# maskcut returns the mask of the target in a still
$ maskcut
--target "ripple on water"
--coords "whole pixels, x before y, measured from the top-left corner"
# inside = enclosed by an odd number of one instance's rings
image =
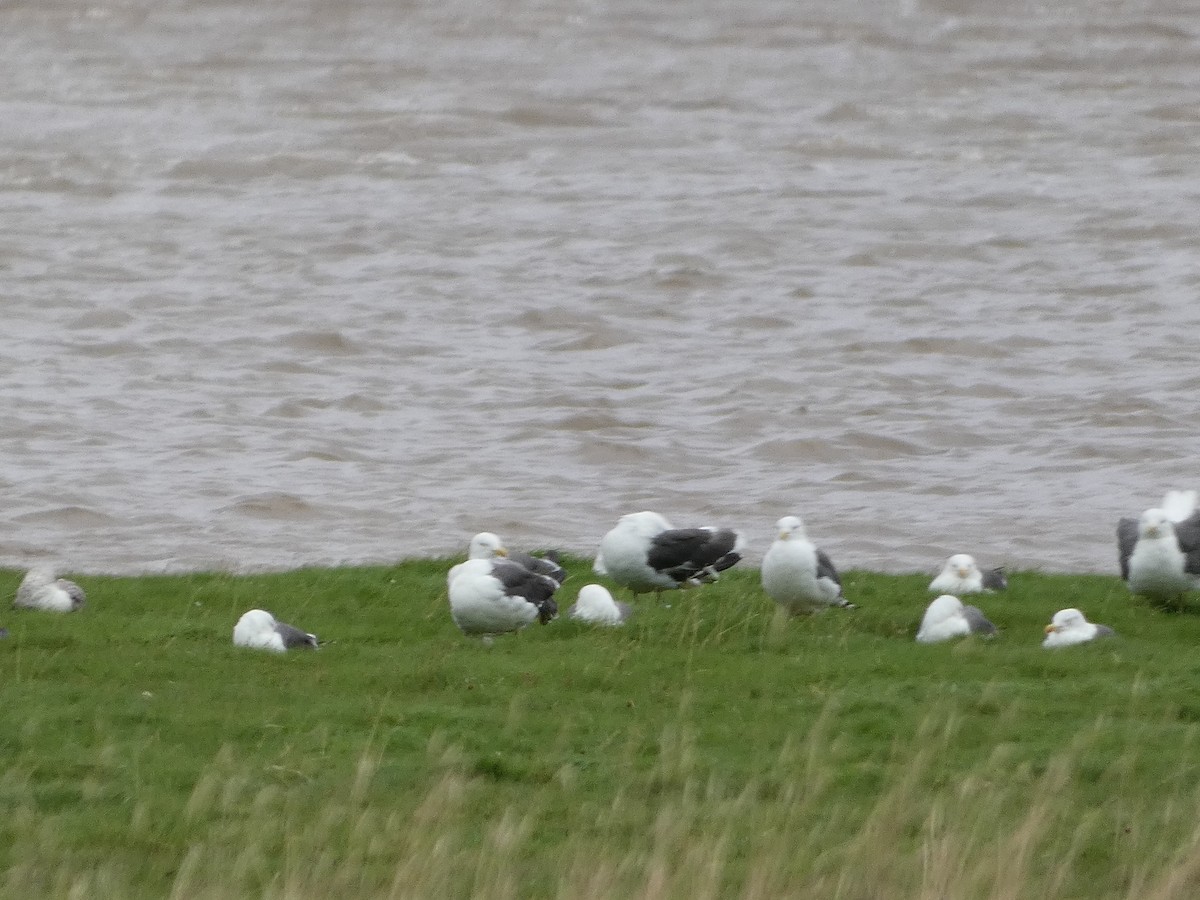
[[[242,496],[231,503],[221,507],[220,512],[260,519],[281,520],[287,521],[320,518],[322,509],[297,495],[284,492],[267,491],[251,495]]]

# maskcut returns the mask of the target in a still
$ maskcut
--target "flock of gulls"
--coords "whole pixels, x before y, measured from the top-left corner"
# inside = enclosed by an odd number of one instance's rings
[[[559,616],[555,595],[568,575],[552,551],[538,555],[509,551],[497,535],[483,531],[470,540],[467,560],[450,568],[446,580],[451,617],[462,632],[491,642],[494,635],[521,630],[535,621],[545,624]],[[592,570],[635,596],[712,583],[743,558],[744,540],[737,530],[713,527],[677,528],[655,511],[626,514],[602,537]],[[1176,603],[1188,592],[1200,589],[1200,518],[1196,491],[1168,491],[1160,506],[1146,510],[1139,518],[1121,518],[1116,529],[1121,574],[1132,593]],[[840,576],[829,555],[809,540],[800,517],[789,514],[776,523],[776,537],[761,561],[761,585],[766,595],[790,615],[807,615],[831,608],[856,609],[844,595]],[[919,643],[935,643],[971,635],[993,637],[999,630],[977,606],[964,604],[960,597],[1004,590],[1008,583],[1002,568],[981,571],[971,554],[951,555],[928,589],[937,596],[926,608],[915,638]],[[317,636],[279,620],[263,609],[252,609],[241,616],[233,628],[234,645],[278,652],[319,646]],[[13,607],[64,613],[84,606],[86,594],[76,583],[56,577],[52,569],[39,565],[24,575]],[[620,626],[629,619],[633,607],[615,599],[607,587],[593,582],[581,588],[567,617],[595,625]],[[1058,610],[1045,628],[1044,648],[1065,647],[1115,635],[1112,628],[1088,621],[1079,609]]]

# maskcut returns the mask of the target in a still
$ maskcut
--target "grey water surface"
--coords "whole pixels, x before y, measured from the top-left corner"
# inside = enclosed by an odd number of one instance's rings
[[[1115,520],[1156,503],[1166,489],[1200,487],[1200,19],[1189,4],[1165,2],[660,2],[285,0],[245,3],[0,1],[0,566],[50,559],[74,571],[253,570],[461,553],[473,532],[493,530],[514,546],[590,553],[619,514],[651,507],[682,524],[735,524],[761,556],[781,515],[796,512],[843,568],[935,571],[950,552],[973,552],[985,565],[1116,572]]]

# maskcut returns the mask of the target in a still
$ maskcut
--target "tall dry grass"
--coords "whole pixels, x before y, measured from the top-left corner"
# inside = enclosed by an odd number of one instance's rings
[[[1115,791],[1090,808],[1078,783],[1089,754],[1111,736],[1112,723],[1101,719],[1039,768],[1011,765],[1010,750],[1000,745],[965,777],[943,778],[942,755],[950,751],[960,718],[952,708],[928,715],[914,744],[895,747],[878,792],[861,806],[845,793],[843,773],[828,751],[837,741],[837,703],[831,701],[806,737],[790,742],[764,764],[761,779],[733,786],[706,772],[684,716],[661,730],[653,769],[622,784],[601,803],[582,796],[552,857],[542,851],[552,809],[572,804],[579,777],[566,765],[549,782],[523,790],[494,814],[478,816],[496,783],[475,771],[466,755],[436,736],[428,746],[433,772],[414,806],[396,806],[378,781],[387,750],[373,741],[363,749],[351,776],[335,790],[315,797],[301,774],[253,772],[227,746],[209,764],[177,812],[191,838],[172,878],[171,900],[258,896],[280,900],[338,897],[371,898],[469,897],[502,900],[544,895],[566,900],[613,897],[764,900],[770,898],[1014,900],[1033,897],[1106,897],[1145,900],[1192,900],[1200,884],[1200,796],[1174,791],[1190,773],[1190,741],[1159,795],[1121,795],[1122,777],[1162,750],[1130,736],[1103,773]],[[84,870],[51,819],[37,816],[29,797],[8,811],[16,825],[15,860],[0,882],[5,897],[131,898],[139,895],[139,873],[127,857]],[[153,840],[155,825],[135,803],[123,827],[129,840]],[[22,775],[12,769],[4,776],[6,796],[22,794]]]

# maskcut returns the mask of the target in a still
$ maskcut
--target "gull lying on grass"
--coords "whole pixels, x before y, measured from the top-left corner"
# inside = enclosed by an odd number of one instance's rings
[[[630,616],[632,611],[629,605],[615,600],[606,588],[598,584],[588,584],[580,589],[574,605],[568,613],[569,618],[588,623],[611,626],[621,626]]]
[[[947,559],[941,571],[930,584],[928,590],[934,593],[959,595],[989,591],[1003,590],[1007,588],[1007,581],[1002,566],[984,572],[979,569],[974,558],[968,554],[954,554]]]
[[[60,612],[69,612],[77,610],[85,604],[85,593],[79,585],[69,580],[58,578],[52,568],[43,565],[32,568],[24,577],[18,589],[13,603],[14,607]]]
[[[293,648],[317,648],[318,640],[314,634],[304,632],[293,626],[276,620],[272,613],[259,609],[253,609],[241,615],[233,630],[233,643],[238,646],[269,650],[281,653]]]
[[[1057,611],[1045,629],[1046,636],[1043,642],[1043,647],[1052,648],[1074,645],[1100,638],[1116,636],[1114,630],[1108,626],[1088,622],[1080,610],[1073,608]]]
[[[944,594],[931,602],[927,608],[916,637],[917,641],[923,643],[933,643],[973,634],[990,637],[998,633],[996,628],[977,607],[963,604],[959,598],[949,594]]]

